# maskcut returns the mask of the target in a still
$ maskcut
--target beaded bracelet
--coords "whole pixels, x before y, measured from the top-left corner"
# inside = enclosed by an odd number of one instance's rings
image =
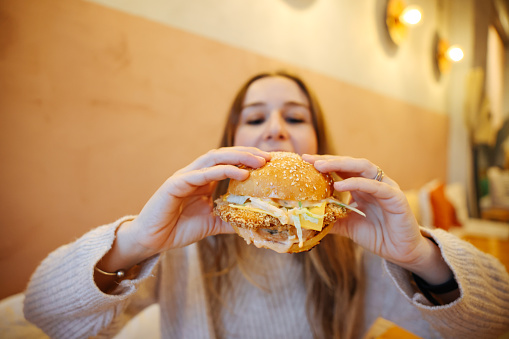
[[[457,281],[453,275],[449,280],[444,283],[437,285],[433,285],[429,284],[424,280],[418,276],[416,274],[412,273],[413,278],[416,284],[426,298],[435,305],[441,305],[430,293],[438,294],[442,294],[454,291],[458,288]]]
[[[106,275],[111,276],[115,276],[120,279],[124,277],[125,275],[125,270],[121,269],[116,271],[112,273],[110,272],[106,272],[96,267],[95,266],[95,270],[100,273]]]

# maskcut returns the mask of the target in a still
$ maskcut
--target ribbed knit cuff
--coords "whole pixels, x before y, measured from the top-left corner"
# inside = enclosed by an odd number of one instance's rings
[[[451,269],[458,284],[460,292],[460,297],[449,304],[438,306],[433,305],[413,286],[410,272],[394,264],[384,260],[384,267],[402,294],[414,305],[420,309],[425,319],[442,334],[448,334],[452,337],[475,338],[481,334],[485,337],[498,336],[509,328],[509,276],[502,264],[490,255],[481,252],[472,245],[441,229],[430,230],[425,228],[421,228],[422,234],[426,237],[432,238],[437,244],[445,261]]]
[[[59,333],[73,333],[72,337],[89,336],[91,324],[86,321],[77,321],[88,316],[95,317],[98,313],[103,312],[104,319],[100,323],[92,325],[92,332],[96,333],[119,312],[123,309],[124,305],[123,301],[135,292],[137,285],[151,274],[158,260],[158,256],[151,258],[143,263],[139,274],[135,280],[126,280],[121,282],[113,295],[106,294],[99,290],[94,281],[94,268],[96,264],[110,249],[115,238],[116,229],[124,222],[135,217],[127,216],[111,224],[99,227],[89,232],[71,244],[65,245],[52,252],[38,267],[32,277],[25,293],[24,313],[27,319],[41,328],[52,337],[59,337]]]
[[[388,261],[384,260],[384,267],[402,294],[411,302],[417,306],[434,307],[435,305],[426,298],[413,283],[413,278],[410,272],[395,264]],[[454,276],[457,277],[452,266],[445,257],[440,241],[431,234],[428,229],[421,228],[421,232],[425,237],[433,239],[433,240],[439,247],[445,262],[453,272]],[[460,294],[459,300],[462,296]],[[460,287],[460,293],[461,291],[461,285]]]

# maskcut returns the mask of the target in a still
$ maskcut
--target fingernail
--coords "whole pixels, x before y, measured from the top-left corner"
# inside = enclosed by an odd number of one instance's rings
[[[260,156],[256,156],[256,158],[258,158],[262,164],[265,164],[266,163],[266,159],[265,158]]]

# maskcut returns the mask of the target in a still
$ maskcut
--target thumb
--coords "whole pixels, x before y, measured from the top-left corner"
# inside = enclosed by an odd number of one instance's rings
[[[348,229],[346,223],[342,223],[341,221],[343,220],[339,219],[341,220],[336,221],[330,232],[332,234],[339,235],[345,237],[350,238],[350,233],[349,235]]]
[[[227,222],[226,222],[219,217],[217,215],[215,218],[215,228],[216,234],[232,234],[236,233],[232,226]]]

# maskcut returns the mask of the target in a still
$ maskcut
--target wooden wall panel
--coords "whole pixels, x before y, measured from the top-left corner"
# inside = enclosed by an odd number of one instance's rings
[[[79,0],[5,0],[0,2],[0,180],[2,189],[0,195],[0,269],[6,276],[0,283],[0,298],[22,291],[30,275],[41,260],[53,249],[76,238],[91,228],[114,220],[123,215],[137,213],[149,197],[169,175],[218,144],[226,112],[235,91],[247,77],[257,72],[282,68],[301,74],[315,89],[327,114],[333,138],[340,153],[371,158],[406,188],[418,187],[432,178],[445,178],[447,132],[447,117],[394,100],[325,76],[137,17]]]

